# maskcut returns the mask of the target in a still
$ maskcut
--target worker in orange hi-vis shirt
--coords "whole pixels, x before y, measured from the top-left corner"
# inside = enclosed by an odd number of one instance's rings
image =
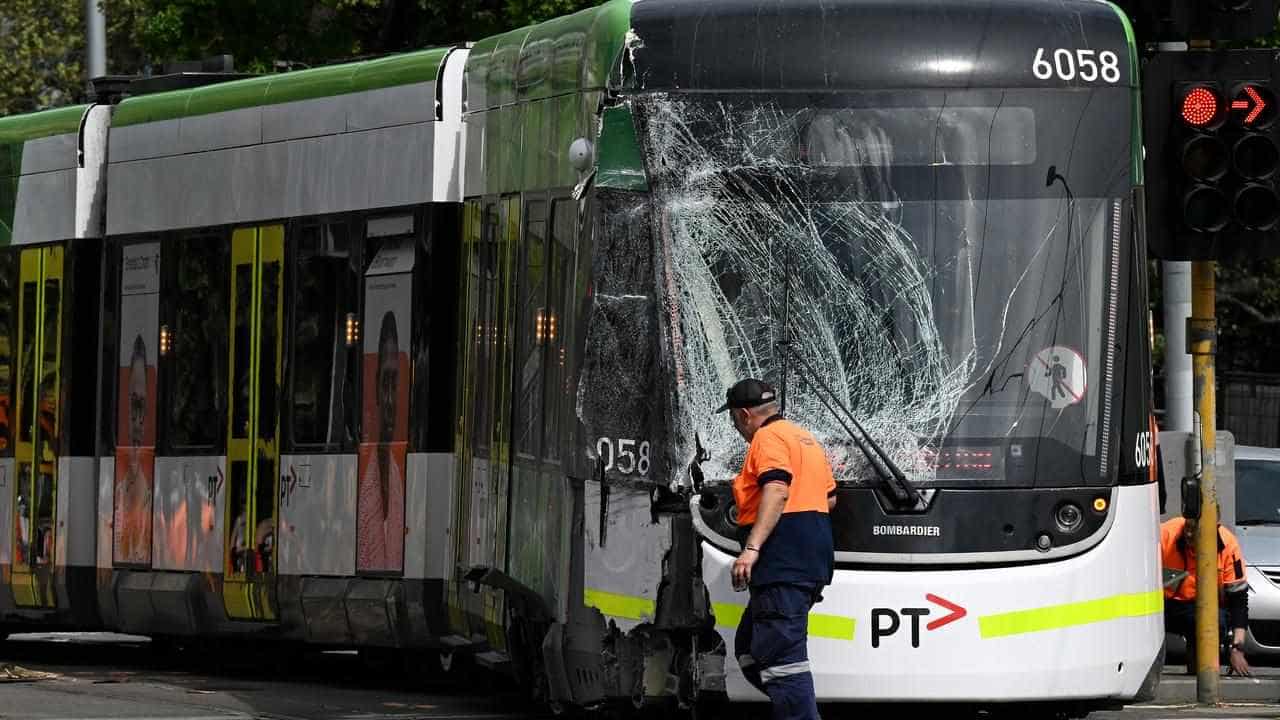
[[[750,445],[742,470],[732,483],[743,550],[731,568],[735,590],[750,590],[750,597],[735,636],[735,654],[746,679],[770,698],[774,720],[815,720],[819,717],[807,650],[808,611],[821,599],[821,590],[833,580],[834,548],[829,512],[834,507],[836,486],[827,456],[811,432],[781,416],[777,394],[769,384],[748,378],[734,385],[727,393],[727,401],[717,412],[729,410],[734,427]]]
[[[1176,516],[1161,524],[1160,542],[1161,560],[1164,577],[1164,610],[1166,631],[1183,636],[1187,642],[1188,674],[1195,668],[1195,601],[1197,589],[1195,543],[1196,519]],[[1227,638],[1227,627],[1231,629],[1228,673],[1251,674],[1243,649],[1248,617],[1248,588],[1243,557],[1238,541],[1229,530],[1218,524],[1218,567],[1220,586],[1220,637]]]

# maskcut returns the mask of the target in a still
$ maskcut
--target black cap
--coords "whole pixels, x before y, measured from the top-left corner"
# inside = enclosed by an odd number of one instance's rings
[[[717,413],[722,412],[730,408],[744,409],[758,406],[777,400],[777,393],[771,385],[757,379],[750,378],[739,381],[726,392],[727,402],[715,411]]]

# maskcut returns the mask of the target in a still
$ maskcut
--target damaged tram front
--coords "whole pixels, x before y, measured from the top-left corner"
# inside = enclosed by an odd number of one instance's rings
[[[740,549],[730,484],[747,450],[726,416],[712,413],[733,381],[752,375],[784,389],[785,415],[813,430],[831,454],[839,486],[834,521],[837,572],[809,622],[812,670],[820,700],[1109,703],[1151,694],[1163,635],[1151,466],[1149,344],[1141,206],[1135,46],[1124,15],[1104,2],[686,2],[646,0],[630,7],[630,33],[602,116],[594,185],[592,291],[577,404],[596,466],[585,496],[584,598],[623,631],[707,621],[696,650],[724,653],[748,598],[731,589],[730,568]],[[730,652],[723,662],[725,688],[732,699],[765,699],[745,682]],[[703,678],[722,670],[702,661]]]

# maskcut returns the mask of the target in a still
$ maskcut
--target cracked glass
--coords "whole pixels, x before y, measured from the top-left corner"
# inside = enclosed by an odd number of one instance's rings
[[[1131,181],[1128,90],[1126,89],[912,91],[827,94],[650,94],[630,97],[651,186],[650,197],[620,204],[630,236],[652,236],[653,294],[657,298],[661,361],[673,387],[665,415],[667,468],[672,473],[686,472],[698,441],[711,457],[701,468],[710,481],[726,481],[736,475],[747,447],[726,416],[713,414],[733,381],[751,375],[785,387],[785,415],[809,428],[826,447],[840,484],[879,482],[850,437],[850,414],[910,478],[924,485],[1069,486],[1095,482],[1106,470],[1117,303],[1122,299],[1117,269]],[[638,214],[647,214],[649,229],[636,224]]]

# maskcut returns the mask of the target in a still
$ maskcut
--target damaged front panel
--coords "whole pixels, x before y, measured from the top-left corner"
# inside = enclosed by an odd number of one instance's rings
[[[659,376],[654,291],[653,259],[647,195],[634,193],[599,192],[596,201],[599,228],[592,251],[590,306],[586,329],[585,354],[577,392],[578,417],[585,427],[589,453],[593,453],[593,480],[641,484],[658,475],[652,461],[652,447],[663,420],[654,400],[655,381]]]

